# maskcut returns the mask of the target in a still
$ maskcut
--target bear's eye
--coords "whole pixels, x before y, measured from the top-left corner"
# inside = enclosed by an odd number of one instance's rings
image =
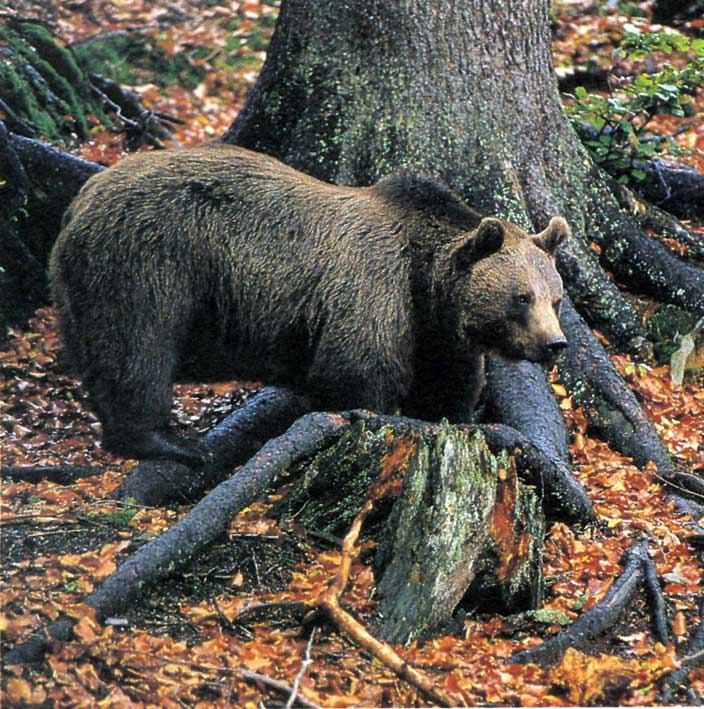
[[[516,296],[516,300],[519,305],[526,306],[532,303],[533,298],[532,294],[528,293],[521,293]]]

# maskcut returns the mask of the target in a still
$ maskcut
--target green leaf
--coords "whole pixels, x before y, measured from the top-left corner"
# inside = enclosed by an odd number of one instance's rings
[[[634,168],[636,169],[631,170],[631,176],[637,180],[643,182],[647,177],[647,173],[643,170],[638,168]]]

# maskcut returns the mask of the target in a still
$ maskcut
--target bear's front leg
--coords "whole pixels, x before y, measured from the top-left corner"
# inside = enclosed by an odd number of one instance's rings
[[[472,423],[475,419],[477,406],[486,383],[485,374],[485,359],[483,354],[478,352],[467,352],[448,361],[444,356],[421,363],[416,373],[414,388],[404,404],[404,413],[421,420],[438,421],[445,418],[452,423]]]

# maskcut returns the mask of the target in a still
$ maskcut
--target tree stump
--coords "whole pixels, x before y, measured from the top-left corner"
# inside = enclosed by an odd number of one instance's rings
[[[383,617],[381,636],[388,641],[404,643],[436,631],[450,621],[455,610],[462,600],[474,606],[490,604],[494,610],[514,610],[537,607],[543,596],[542,558],[545,521],[538,499],[533,490],[518,481],[514,461],[506,454],[492,455],[481,432],[469,433],[442,424],[436,435],[425,435],[410,460],[401,493],[390,516],[376,559],[380,612]]]
[[[382,620],[380,634],[387,641],[403,643],[435,633],[448,624],[458,605],[513,611],[538,607],[543,595],[542,559],[545,519],[535,490],[519,481],[514,460],[505,453],[491,455],[482,431],[466,431],[446,423],[417,430],[391,424],[376,427],[364,421],[356,423],[332,446],[317,455],[277,510],[316,534],[342,536],[364,504],[371,484],[379,480],[374,514],[366,520],[365,532],[380,539],[374,564]]]

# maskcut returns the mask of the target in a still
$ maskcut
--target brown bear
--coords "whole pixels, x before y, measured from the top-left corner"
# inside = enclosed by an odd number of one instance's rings
[[[431,179],[403,174],[385,178],[369,188],[333,186],[298,172],[273,158],[234,146],[213,145],[181,150],[142,153],[90,178],[69,209],[49,266],[65,349],[83,381],[103,429],[103,446],[115,452],[137,458],[164,457],[197,463],[200,454],[168,429],[173,382],[240,377],[293,387],[305,395],[315,408],[334,410],[365,408],[381,412],[403,411],[424,418],[466,419],[479,390],[485,351],[511,359],[544,360],[567,343],[557,321],[563,286],[554,265],[555,249],[569,231],[565,219],[554,217],[544,232],[532,236],[513,224],[475,212],[449,190]]]

